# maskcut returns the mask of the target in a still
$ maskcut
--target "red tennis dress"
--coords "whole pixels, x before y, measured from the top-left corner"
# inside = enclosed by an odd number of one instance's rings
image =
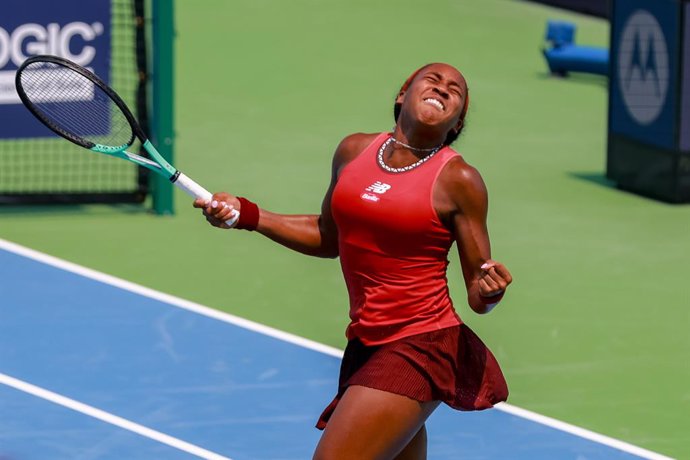
[[[444,165],[458,154],[448,147],[443,148],[422,165],[402,173],[392,173],[385,170],[378,164],[377,155],[379,148],[390,135],[384,133],[343,169],[332,196],[332,212],[339,231],[339,256],[350,299],[350,324],[347,330],[347,338],[359,338],[365,345],[377,345],[412,335],[458,325],[462,322],[454,311],[448,288],[446,274],[448,253],[453,241],[452,235],[439,220],[432,203],[432,188]]]
[[[461,320],[455,311],[449,293],[446,274],[449,252],[454,240],[453,235],[442,223],[433,206],[433,187],[443,167],[458,154],[449,147],[444,147],[417,167],[399,173],[387,171],[378,163],[378,150],[391,135],[383,132],[342,170],[332,195],[331,210],[339,232],[339,255],[350,301],[350,323],[345,334],[349,340],[342,363],[338,395],[321,416],[317,427],[323,428],[345,390],[351,385],[360,385],[404,395],[420,401],[440,400],[457,409],[472,410],[487,408],[507,398],[508,390],[498,363],[485,345]]]

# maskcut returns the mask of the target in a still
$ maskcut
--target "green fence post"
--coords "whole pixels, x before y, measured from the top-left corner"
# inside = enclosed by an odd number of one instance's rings
[[[152,88],[151,135],[153,143],[164,158],[173,165],[174,157],[174,21],[174,0],[152,0],[152,55],[151,59],[153,84]],[[156,214],[174,214],[173,186],[169,181],[157,175],[151,175],[151,187],[153,191],[153,208]]]

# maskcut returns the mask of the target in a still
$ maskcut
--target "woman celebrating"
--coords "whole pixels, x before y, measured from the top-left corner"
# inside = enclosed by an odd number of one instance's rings
[[[394,103],[395,127],[393,133],[353,134],[342,140],[333,157],[331,182],[318,215],[280,215],[261,209],[249,200],[224,193],[216,193],[211,202],[195,201],[211,224],[224,229],[233,209],[241,214],[234,228],[256,231],[293,250],[317,257],[339,257],[349,295],[351,320],[346,332],[348,343],[342,361],[337,395],[321,416],[316,426],[324,431],[313,459],[426,459],[426,420],[441,401],[458,410],[486,409],[507,398],[508,389],[496,359],[476,335],[458,317],[449,294],[446,273],[449,251],[454,241],[457,245],[470,307],[477,313],[487,313],[500,301],[513,278],[504,265],[491,259],[487,223],[488,195],[480,174],[449,146],[461,133],[470,101],[464,76],[451,65],[436,63],[421,67],[404,83]]]

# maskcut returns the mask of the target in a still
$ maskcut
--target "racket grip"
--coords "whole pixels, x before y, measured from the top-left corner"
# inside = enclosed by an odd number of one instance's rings
[[[205,201],[210,201],[213,195],[209,191],[181,172],[177,172],[179,173],[171,179],[172,183],[189,195],[195,198],[199,198]],[[240,212],[233,209],[231,218],[224,222],[229,226],[234,227],[239,219]]]

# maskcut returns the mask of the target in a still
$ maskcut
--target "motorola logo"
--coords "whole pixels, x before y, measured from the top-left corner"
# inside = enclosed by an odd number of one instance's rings
[[[642,125],[652,124],[659,116],[664,106],[669,88],[669,58],[667,45],[662,29],[655,17],[643,10],[637,10],[630,16],[625,25],[620,39],[618,61],[618,81],[625,105],[632,118]]]

